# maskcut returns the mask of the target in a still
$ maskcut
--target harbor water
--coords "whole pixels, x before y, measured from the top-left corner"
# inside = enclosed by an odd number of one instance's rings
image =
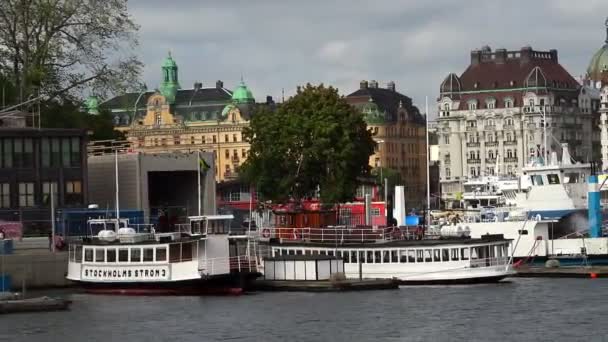
[[[67,292],[42,293],[65,296],[73,300],[72,310],[65,312],[7,315],[0,316],[0,341],[104,341],[197,341],[282,341],[574,341],[608,341],[608,325],[605,320],[608,309],[608,279],[528,279],[516,278],[508,282],[493,285],[404,287],[398,290],[340,293],[289,293],[269,292],[230,297],[147,297],[101,296]]]

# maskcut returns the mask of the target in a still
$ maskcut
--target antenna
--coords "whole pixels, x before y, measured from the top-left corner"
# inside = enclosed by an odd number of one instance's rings
[[[116,218],[118,224],[120,216],[119,205],[119,190],[118,169],[118,148],[119,147],[115,146],[115,184],[116,190],[115,192]]]

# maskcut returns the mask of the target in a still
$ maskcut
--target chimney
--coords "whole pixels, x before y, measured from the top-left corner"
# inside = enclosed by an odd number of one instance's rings
[[[372,88],[378,88],[378,82],[376,80],[372,80],[370,81],[369,82],[369,87]]]
[[[221,80],[217,80],[219,81],[216,81],[216,88],[219,89],[223,88],[224,85],[222,81]]]
[[[521,63],[528,63],[531,61],[532,57],[532,48],[529,46],[524,46],[520,51],[520,56]]]
[[[200,90],[202,87],[202,83],[200,82],[195,82],[194,85],[194,90]]]
[[[396,89],[395,88],[395,82],[393,81],[391,81],[387,83],[387,89],[393,91],[393,93]]]
[[[367,89],[368,87],[368,82],[366,80],[362,80],[361,82],[360,80],[360,89]]]
[[[498,63],[505,63],[507,58],[507,50],[503,48],[499,49],[496,49],[495,52],[495,62]]]
[[[472,66],[477,65],[481,62],[481,51],[477,50],[472,50],[471,53],[471,64]]]
[[[273,104],[274,104],[274,100],[273,100],[272,96],[266,96],[266,104],[270,105]]]
[[[558,53],[556,49],[552,49],[550,50],[549,51],[550,55],[553,62],[558,63]]]

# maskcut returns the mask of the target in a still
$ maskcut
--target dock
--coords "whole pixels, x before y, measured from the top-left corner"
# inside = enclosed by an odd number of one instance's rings
[[[2,314],[32,312],[47,312],[68,310],[71,303],[71,301],[65,299],[46,297],[37,297],[39,298],[20,299],[4,300],[0,301],[0,314]]]
[[[314,281],[270,280],[256,280],[254,284],[254,289],[260,291],[286,291],[309,292],[339,292],[354,291],[377,290],[390,290],[399,288],[399,283],[391,279],[366,279],[360,280],[348,279],[350,280],[332,281],[330,280]]]
[[[549,268],[540,266],[537,267],[533,266],[525,266],[521,267],[515,268],[516,272],[515,276],[520,277],[563,278],[608,278],[608,266],[566,266],[553,268]]]

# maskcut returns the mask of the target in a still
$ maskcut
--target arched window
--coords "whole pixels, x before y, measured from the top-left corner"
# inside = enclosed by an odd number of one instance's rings
[[[506,141],[512,141],[512,137],[511,133],[507,133],[506,136]]]

